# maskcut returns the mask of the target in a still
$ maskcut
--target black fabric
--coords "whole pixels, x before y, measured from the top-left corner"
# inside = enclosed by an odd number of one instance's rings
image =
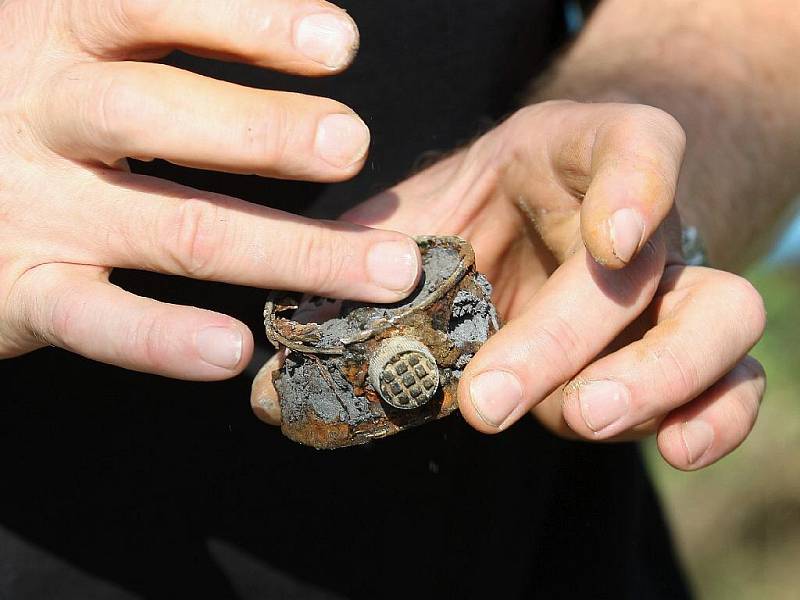
[[[634,445],[597,446],[556,440],[529,418],[498,437],[479,436],[457,416],[366,447],[321,453],[291,443],[250,415],[248,378],[211,384],[177,382],[98,365],[55,349],[0,363],[0,376],[7,386],[0,403],[0,459],[3,487],[0,497],[0,598],[502,598],[682,598],[686,594],[658,508]],[[355,66],[339,78],[307,80],[176,54],[171,63],[222,78],[264,88],[287,89],[334,97],[352,105],[371,126],[374,143],[365,172],[351,182],[327,186],[194,171],[161,163],[134,164],[136,170],[295,211],[328,216],[402,178],[425,151],[451,149],[514,108],[517,95],[564,40],[560,6],[558,2],[457,0],[341,1],[361,26],[363,44]],[[263,291],[119,271],[114,281],[138,293],[227,312],[245,321],[259,334]]]

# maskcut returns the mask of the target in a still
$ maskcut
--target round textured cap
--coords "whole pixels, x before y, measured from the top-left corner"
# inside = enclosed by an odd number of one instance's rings
[[[398,409],[415,409],[427,403],[435,394],[439,385],[439,371],[435,360],[428,348],[423,344],[410,338],[399,336],[384,340],[370,360],[368,373],[370,383],[387,403]]]

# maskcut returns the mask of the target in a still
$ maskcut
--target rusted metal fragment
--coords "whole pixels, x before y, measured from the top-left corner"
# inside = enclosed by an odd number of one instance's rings
[[[276,347],[289,349],[284,367],[273,375],[281,406],[283,433],[292,440],[318,448],[335,448],[369,442],[450,414],[458,408],[457,387],[463,369],[480,347],[499,327],[497,315],[491,301],[491,287],[486,279],[475,271],[473,250],[466,241],[455,237],[425,237],[417,239],[422,254],[424,275],[416,291],[403,302],[393,305],[369,305],[316,298],[294,304],[283,298],[267,302],[264,313],[267,336]],[[289,306],[298,306],[293,321],[280,315]],[[307,322],[318,315],[326,315],[320,323]],[[435,377],[430,373],[433,360],[438,371]],[[368,375],[373,362],[373,376]]]

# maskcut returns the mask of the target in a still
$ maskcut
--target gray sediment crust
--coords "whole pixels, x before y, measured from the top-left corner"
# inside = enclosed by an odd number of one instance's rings
[[[354,426],[373,418],[369,401],[364,397],[355,395],[353,388],[344,375],[345,363],[350,352],[342,356],[308,356],[298,352],[291,352],[275,385],[280,396],[284,422],[294,423],[305,421],[310,410],[324,423],[345,423]],[[340,315],[320,324],[323,345],[339,345],[343,338],[350,338],[369,328],[370,323],[376,319],[391,317],[395,313],[421,303],[443,283],[457,268],[461,260],[457,249],[446,247],[431,247],[423,256],[424,277],[415,292],[399,304],[377,306],[351,302],[342,303]],[[491,328],[497,324],[497,316],[491,301],[491,286],[484,276],[473,273],[465,275],[474,278],[478,292],[462,289],[455,295],[451,316],[446,332],[453,346],[465,351],[453,367],[440,370],[443,382],[459,378],[475,349],[488,339]]]
[[[371,418],[369,403],[365,397],[355,396],[352,388],[342,374],[341,369],[343,361],[339,358],[322,363],[297,353],[291,353],[286,359],[283,375],[274,383],[281,398],[282,418],[290,422],[303,421],[306,417],[306,412],[310,407],[324,423],[346,422],[354,425]],[[323,375],[322,368],[328,373]]]
[[[468,343],[482,343],[487,340],[490,325],[497,322],[496,310],[490,301],[492,286],[485,277],[479,274],[476,278],[476,282],[486,293],[486,297],[480,297],[465,290],[459,290],[454,299],[448,335],[457,347],[462,347]]]

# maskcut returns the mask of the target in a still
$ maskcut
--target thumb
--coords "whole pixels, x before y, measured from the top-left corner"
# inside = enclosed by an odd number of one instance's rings
[[[256,416],[265,423],[277,426],[281,425],[281,413],[278,395],[273,383],[273,373],[282,368],[285,360],[285,351],[281,350],[276,353],[263,365],[254,379],[251,390],[251,407]]]
[[[668,215],[673,205],[685,144],[685,136],[681,127],[673,117],[657,109],[644,106],[613,105],[623,112],[606,120],[598,127],[591,158],[591,180],[581,207],[581,234],[585,245],[597,262],[610,268],[621,268],[629,263]]]

